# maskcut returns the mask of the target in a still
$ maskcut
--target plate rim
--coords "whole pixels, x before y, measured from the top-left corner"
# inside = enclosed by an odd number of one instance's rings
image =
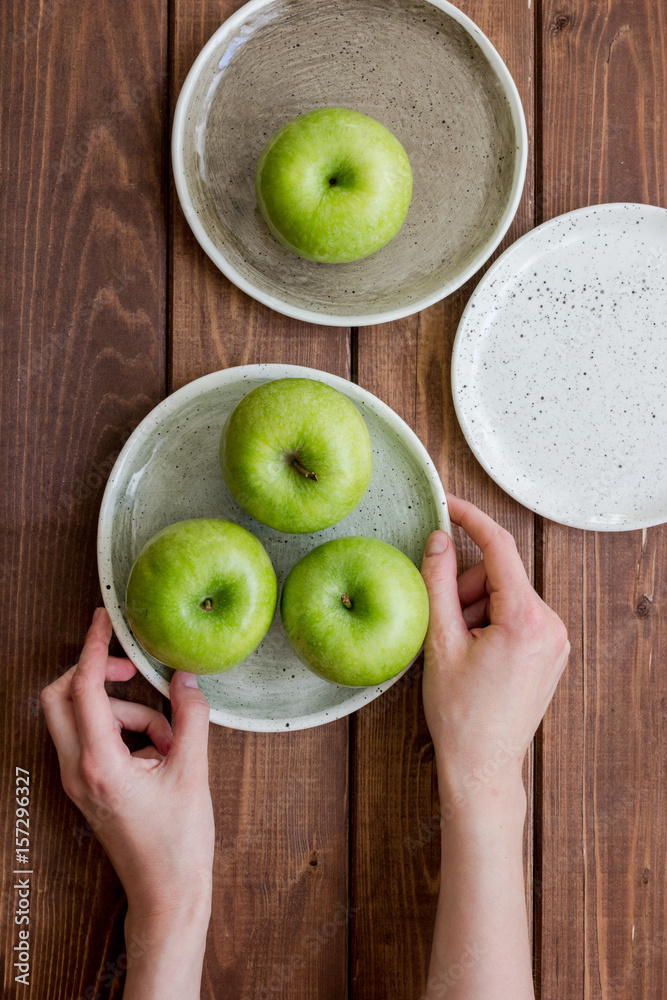
[[[474,21],[447,0],[423,0],[428,4],[446,13],[465,28],[482,50],[503,87],[510,107],[515,133],[517,152],[510,199],[494,233],[458,277],[424,298],[397,309],[365,315],[330,315],[292,305],[258,288],[238,271],[219,250],[206,232],[193,205],[185,175],[182,138],[184,134],[188,105],[200,73],[213,50],[247,18],[276,0],[250,0],[221,24],[197,55],[181,87],[174,112],[171,137],[171,165],[180,207],[199,245],[219,270],[236,286],[256,300],[283,315],[319,325],[364,327],[394,321],[414,314],[444,299],[466,283],[490,258],[506,234],[518,210],[525,184],[528,160],[528,135],[525,114],[517,86],[507,65],[495,47]]]
[[[438,505],[438,528],[452,534],[445,490],[435,465],[417,434],[388,404],[356,383],[331,373],[298,365],[275,363],[260,363],[251,365],[240,365],[211,372],[187,383],[164,398],[148,412],[131,433],[120,452],[108,477],[99,511],[96,543],[98,574],[103,602],[112,622],[114,632],[125,652],[135,664],[139,672],[165,697],[169,698],[169,683],[148,661],[125,621],[122,609],[125,597],[118,594],[113,578],[104,574],[104,564],[111,566],[111,548],[114,500],[119,482],[129,459],[138,443],[160,424],[164,416],[177,410],[184,403],[206,391],[241,381],[248,375],[267,375],[267,381],[289,377],[314,378],[332,386],[357,402],[363,401],[382,417],[412,451],[426,475]],[[238,718],[234,713],[210,706],[210,721],[221,726],[249,732],[289,732],[311,728],[341,719],[373,701],[399,681],[413,665],[414,661],[400,673],[379,685],[360,687],[344,702],[327,713],[319,711],[287,720],[254,720]]]
[[[638,202],[604,202],[593,205],[585,206],[553,217],[524,234],[507,248],[493,263],[482,277],[472,293],[462,314],[454,340],[451,358],[451,387],[455,413],[464,437],[474,456],[487,474],[503,491],[533,513],[566,527],[595,532],[614,532],[633,531],[656,526],[667,522],[667,507],[663,516],[656,519],[629,520],[619,524],[608,524],[575,518],[556,520],[542,504],[528,504],[514,488],[510,487],[496,474],[491,471],[482,451],[474,438],[460,400],[458,381],[460,377],[459,369],[463,343],[472,309],[476,308],[478,296],[512,255],[524,245],[533,241],[537,234],[556,228],[567,220],[586,218],[596,213],[614,215],[622,210],[635,212],[639,214],[661,216],[667,221],[667,208]]]

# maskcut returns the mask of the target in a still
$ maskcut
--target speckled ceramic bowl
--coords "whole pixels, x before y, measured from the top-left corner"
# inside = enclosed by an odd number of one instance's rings
[[[252,0],[228,19],[211,38],[195,62],[182,88],[175,114],[172,145],[174,175],[181,206],[198,241],[217,266],[243,290],[278,311],[305,320],[331,325],[360,326],[393,320],[420,310],[454,291],[479,269],[501,241],[518,207],[526,171],[528,137],[519,95],[502,59],[482,32],[451,3],[435,0]],[[345,107],[370,115],[392,130],[407,151],[415,177],[412,203],[402,230],[386,247],[362,261],[344,264],[318,264],[300,259],[275,241],[259,212],[254,194],[254,171],[260,152],[272,134],[300,113],[326,105]]]
[[[284,365],[254,365],[214,372],[185,386],[157,406],[137,428],[124,447],[109,478],[100,513],[98,537],[98,562],[102,593],[118,639],[137,667],[163,694],[167,694],[172,671],[143,651],[132,636],[125,612],[125,592],[131,566],[143,544],[156,532],[172,522],[193,517],[224,517],[243,525],[260,539],[271,557],[280,587],[292,566],[311,549],[330,538],[359,535],[381,538],[401,549],[419,566],[428,534],[437,527],[450,531],[445,494],[436,471],[419,439],[389,407],[356,385],[338,377],[311,369]],[[225,487],[217,461],[220,431],[231,410],[248,391],[264,382],[285,377],[315,378],[343,392],[360,410],[369,428],[373,450],[374,468],[369,490],[358,508],[335,527],[312,535],[286,535],[260,524],[244,512]],[[273,731],[307,728],[338,719],[380,696],[397,678],[373,688],[340,688],[318,678],[300,663],[287,644],[278,613],[263,643],[243,664],[226,673],[200,678],[200,684],[211,705],[211,721],[242,730]]]

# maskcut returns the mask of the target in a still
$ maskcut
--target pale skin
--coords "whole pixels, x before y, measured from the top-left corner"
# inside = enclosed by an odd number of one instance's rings
[[[526,799],[521,778],[522,761],[566,663],[569,647],[564,625],[531,588],[512,537],[471,504],[449,496],[450,515],[482,550],[482,561],[457,578],[455,551],[445,533],[437,532],[429,538],[422,569],[429,593],[432,620],[426,642],[423,692],[426,716],[436,752],[442,818],[442,872],[440,896],[425,1000],[477,1000],[481,997],[534,998],[524,896],[521,848]],[[86,817],[117,871],[129,899],[125,930],[127,957],[125,1000],[193,1000],[200,997],[202,967],[211,905],[214,826],[207,765],[209,707],[193,675],[176,672],[170,687],[174,728],[160,712],[143,705],[108,697],[103,682],[129,680],[137,670],[128,660],[109,656],[111,624],[106,611],[97,609],[78,663],[42,691],[41,703],[57,750],[64,789]],[[131,754],[120,736],[123,729],[146,733],[153,745]]]
[[[127,893],[128,907],[125,928],[127,965],[124,1000],[195,1000],[200,997],[200,984],[210,910],[214,835],[213,813],[208,781],[209,706],[193,675],[175,672],[170,689],[174,729],[163,714],[142,704],[107,697],[104,680],[129,680],[137,670],[128,660],[108,656],[111,626],[107,611],[97,609],[78,663],[42,691],[41,702],[58,754],[64,790],[84,814],[107,853]],[[153,745],[131,754],[121,738],[122,729],[148,733]]]
[[[451,519],[481,548],[481,561],[457,577],[455,548],[444,532],[434,533],[427,544],[422,569],[429,592],[431,616],[425,651],[423,695],[426,718],[435,748],[441,809],[441,886],[425,1000],[477,1000],[495,997],[534,1000],[522,865],[522,834],[526,811],[526,797],[522,781],[522,763],[567,662],[570,647],[562,620],[537,596],[528,579],[512,536],[470,503],[448,495]]]

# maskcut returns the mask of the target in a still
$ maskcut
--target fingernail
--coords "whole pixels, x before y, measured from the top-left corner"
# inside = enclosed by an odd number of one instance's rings
[[[443,531],[435,531],[430,537],[427,543],[425,554],[429,557],[444,553],[448,547],[449,541],[448,535]]]
[[[99,607],[97,608],[96,608],[94,612],[92,620],[94,624],[99,618],[103,611],[103,608]]]
[[[197,688],[198,684],[196,675],[186,672],[181,672],[181,679],[184,686],[191,688]]]

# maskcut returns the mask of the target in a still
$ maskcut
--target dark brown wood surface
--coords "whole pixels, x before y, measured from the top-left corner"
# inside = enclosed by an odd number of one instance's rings
[[[91,5],[79,0],[7,0],[0,8],[0,228],[4,263],[0,270],[2,489],[0,576],[2,751],[2,903],[3,996],[73,1000],[121,996],[123,965],[123,893],[96,840],[60,789],[57,762],[38,705],[39,689],[74,660],[99,593],[95,565],[96,519],[105,479],[129,431],[164,394],[211,370],[260,360],[299,363],[353,378],[392,405],[422,437],[448,488],[475,501],[515,533],[526,568],[571,628],[572,661],[525,770],[531,806],[526,832],[527,905],[534,934],[537,988],[544,1000],[658,1000],[667,995],[667,902],[664,867],[667,850],[667,692],[662,665],[667,653],[662,611],[667,528],[615,535],[584,534],[536,519],[497,488],[476,464],[456,424],[449,388],[449,358],[458,320],[475,282],[417,316],[383,327],[333,330],[292,321],[259,305],[228,283],[200,250],[181,215],[170,178],[167,143],[175,99],[188,68],[206,39],[239,4],[236,0],[117,0]],[[210,762],[217,831],[214,901],[202,996],[333,1000],[420,996],[423,991],[438,882],[437,780],[421,707],[418,665],[391,692],[349,720],[301,733],[263,736],[211,728]],[[505,244],[557,213],[599,201],[634,200],[667,205],[667,7],[660,1],[461,0],[459,5],[487,33],[511,68],[525,105],[532,151],[523,202]],[[16,765],[31,770],[33,879],[32,987],[13,984],[13,776]],[[127,696],[161,706],[160,698],[141,677],[127,686]],[[477,557],[457,532],[461,567]]]
[[[543,997],[586,998],[667,997],[665,861],[667,852],[667,631],[664,618],[667,527],[617,534],[581,533],[544,521],[537,526],[544,597],[567,621],[573,649],[569,667],[545,722],[540,749],[539,898],[539,959]],[[567,5],[545,2],[540,29],[542,92],[539,106],[542,213],[544,219],[591,203],[630,201],[667,205],[667,5],[620,0],[607,4],[578,1]]]
[[[167,107],[167,15],[159,0],[89,4],[82,0],[17,2],[0,4],[0,242],[1,462],[2,466],[0,580],[2,795],[2,925],[3,997],[74,998],[93,996],[104,975],[118,996],[123,970],[123,893],[101,848],[60,787],[56,757],[39,708],[39,689],[76,659],[94,606],[100,602],[96,568],[96,519],[105,482],[125,438],[165,393],[166,238],[164,196]],[[14,922],[14,767],[29,769],[31,778],[31,944],[33,951],[31,986],[15,985],[12,965],[17,937]],[[130,696],[159,706],[162,700],[142,678],[129,685]]]

